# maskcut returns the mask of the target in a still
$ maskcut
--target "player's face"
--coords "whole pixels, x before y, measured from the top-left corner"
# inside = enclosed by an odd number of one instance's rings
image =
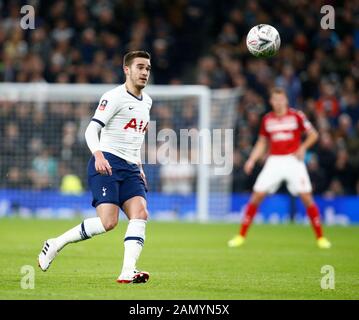
[[[125,67],[125,72],[127,76],[134,86],[140,89],[143,89],[147,84],[150,74],[151,67],[150,60],[145,58],[135,58],[132,63],[129,67]]]
[[[270,103],[272,107],[274,112],[279,114],[285,112],[286,108],[287,110],[288,101],[286,95],[281,93],[275,93],[273,94],[272,94],[270,99]]]

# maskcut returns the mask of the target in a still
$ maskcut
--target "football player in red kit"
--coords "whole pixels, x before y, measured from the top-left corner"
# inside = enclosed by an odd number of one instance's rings
[[[320,213],[312,195],[312,188],[309,176],[303,160],[307,149],[311,147],[318,139],[318,134],[306,117],[302,112],[288,107],[288,98],[283,88],[273,88],[270,94],[270,103],[273,110],[265,115],[262,120],[259,137],[244,167],[245,174],[250,174],[259,158],[265,153],[268,144],[269,150],[269,155],[264,166],[257,179],[253,188],[253,192],[245,210],[244,216],[241,227],[238,234],[227,243],[231,247],[239,247],[245,242],[245,238],[249,227],[256,213],[259,206],[267,194],[271,194],[276,192],[283,181],[286,182],[287,188],[292,195],[299,195],[305,206],[307,214],[310,220],[314,230],[319,248],[326,249],[330,248],[331,244],[323,235],[322,227],[320,221]],[[305,141],[301,140],[302,133],[306,134]]]

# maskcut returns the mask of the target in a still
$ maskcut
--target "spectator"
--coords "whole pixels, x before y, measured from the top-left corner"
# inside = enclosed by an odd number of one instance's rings
[[[160,169],[161,185],[161,192],[168,194],[177,194],[186,195],[191,194],[194,190],[194,185],[195,171],[193,166],[190,162],[189,158],[183,157],[182,152],[175,152],[174,154],[170,152],[173,156],[168,163],[162,164]]]
[[[346,114],[341,114],[338,118],[338,126],[335,132],[335,139],[339,142],[343,141],[344,142],[345,142],[352,136],[354,132],[352,124],[352,120],[350,116]]]
[[[65,171],[67,172],[64,172],[61,178],[60,187],[60,191],[64,194],[78,195],[82,194],[84,190],[82,184],[80,177],[75,174],[69,170]]]
[[[355,179],[355,173],[352,167],[349,162],[349,156],[345,149],[340,149],[337,154],[337,156],[335,164],[334,171],[331,175],[335,177],[334,179],[339,181],[341,185],[341,189],[342,189],[344,193],[354,193]]]
[[[321,72],[320,65],[317,61],[312,61],[314,62],[311,62],[307,70],[303,71],[302,76],[302,94],[304,99],[311,99],[309,98],[318,99],[319,95],[318,84],[320,81]]]
[[[335,89],[333,85],[327,82],[323,82],[320,87],[321,93],[320,97],[319,98],[316,103],[316,110],[318,115],[323,115],[328,118],[331,122],[333,125],[335,122],[335,120],[338,115],[340,111],[339,102],[336,97],[335,94]]]
[[[276,85],[285,88],[286,92],[288,96],[289,105],[294,107],[299,105],[299,101],[298,100],[301,94],[301,83],[299,79],[295,74],[294,67],[288,64],[283,67],[282,73],[276,80]]]
[[[237,150],[234,154],[233,161],[233,166],[232,187],[232,191],[236,193],[243,192],[249,192],[250,190],[250,186],[248,186],[248,178],[246,174],[244,172],[243,165],[244,165],[243,161],[243,157],[240,152]]]
[[[35,157],[32,162],[32,168],[31,175],[33,187],[40,190],[47,189],[54,189],[56,186],[56,180],[57,176],[58,164],[57,160],[51,155],[47,149],[43,149],[40,155]]]
[[[336,161],[335,145],[333,140],[331,136],[328,132],[323,132],[320,137],[317,149],[318,159],[319,165],[324,171],[327,178],[326,184],[327,186],[330,181],[330,177],[331,177],[334,170],[334,166]]]
[[[342,184],[337,178],[333,179],[329,185],[328,189],[324,192],[324,196],[328,198],[332,198],[337,196],[341,196],[344,195],[344,190]]]
[[[7,171],[7,168],[12,165],[16,165],[20,166],[24,165],[25,157],[24,159],[25,154],[24,149],[24,142],[21,136],[19,127],[17,123],[13,122],[9,122],[5,127],[4,133],[2,137],[0,137],[0,141],[2,156],[2,162],[4,167],[4,171]]]
[[[314,194],[322,194],[325,190],[327,186],[327,179],[324,171],[319,165],[318,157],[314,154],[310,154],[309,159],[307,165],[308,171],[312,185]]]

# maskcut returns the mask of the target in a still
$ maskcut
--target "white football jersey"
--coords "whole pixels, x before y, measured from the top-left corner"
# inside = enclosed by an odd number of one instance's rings
[[[149,122],[150,118],[149,114],[152,104],[152,99],[146,93],[142,92],[142,99],[132,95],[126,88],[124,84],[108,91],[102,96],[92,121],[98,122],[102,127],[100,138],[100,147],[101,151],[109,152],[127,161],[138,164],[141,162],[140,151]]]

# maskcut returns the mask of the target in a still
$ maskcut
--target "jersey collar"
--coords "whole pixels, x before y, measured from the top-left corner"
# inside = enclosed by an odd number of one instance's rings
[[[126,89],[127,93],[138,100],[141,101],[143,100],[143,93],[140,98],[134,95]]]
[[[288,106],[286,112],[282,115],[278,115],[273,111],[272,111],[275,117],[280,119],[286,116],[291,112],[289,112],[289,108]]]

